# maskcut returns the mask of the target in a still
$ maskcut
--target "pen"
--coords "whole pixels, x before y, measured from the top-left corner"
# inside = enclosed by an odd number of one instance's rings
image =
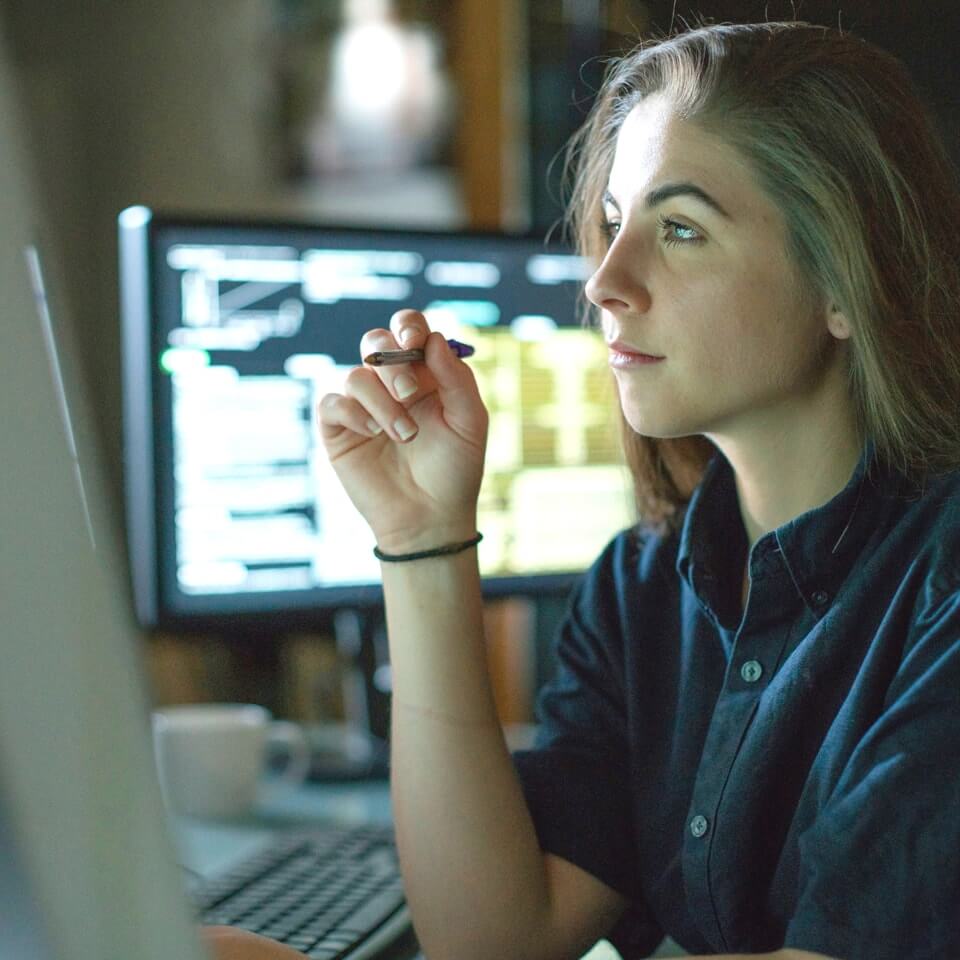
[[[369,354],[363,358],[363,363],[374,366],[381,366],[412,362],[422,362],[424,358],[424,349],[411,349],[410,350],[378,351]],[[474,355],[475,347],[453,339],[447,339],[447,343],[451,350],[461,359]]]

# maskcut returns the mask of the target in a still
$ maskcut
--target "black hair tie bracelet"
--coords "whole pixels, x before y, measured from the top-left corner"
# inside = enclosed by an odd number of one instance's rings
[[[374,547],[373,552],[377,559],[387,562],[405,562],[434,557],[456,554],[477,545],[483,538],[482,533],[477,533],[475,537],[465,541],[446,545],[431,549],[403,554],[387,554],[381,551],[378,546]]]

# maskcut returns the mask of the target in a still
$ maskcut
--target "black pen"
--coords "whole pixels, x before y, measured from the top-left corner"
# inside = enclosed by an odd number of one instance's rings
[[[364,363],[373,366],[382,366],[413,362],[422,362],[424,358],[424,349],[419,349],[387,351],[376,351],[362,358]],[[447,339],[447,343],[451,350],[461,359],[474,355],[475,347],[453,339]]]

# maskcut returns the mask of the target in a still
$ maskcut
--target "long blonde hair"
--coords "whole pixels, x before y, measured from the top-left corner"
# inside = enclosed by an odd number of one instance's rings
[[[630,110],[649,93],[666,92],[678,116],[714,133],[740,152],[785,218],[791,254],[808,289],[838,306],[852,326],[849,387],[861,438],[873,440],[877,458],[915,481],[960,467],[960,265],[957,236],[960,225],[960,181],[943,144],[901,61],[873,45],[840,30],[799,22],[706,25],[646,43],[611,64],[589,118],[568,146],[567,171],[574,179],[567,221],[580,252],[595,263],[602,259],[601,200],[611,168],[619,129]],[[623,422],[624,445],[642,522],[662,531],[675,529],[715,447],[703,436],[662,439],[639,436]]]

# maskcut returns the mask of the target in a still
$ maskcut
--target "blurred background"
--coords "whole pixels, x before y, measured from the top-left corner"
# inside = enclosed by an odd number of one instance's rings
[[[140,203],[161,210],[290,218],[325,223],[546,232],[562,214],[562,145],[585,117],[608,59],[677,22],[703,16],[719,21],[803,19],[850,29],[904,58],[932,107],[954,157],[960,160],[960,109],[955,48],[960,9],[955,0],[885,3],[874,0],[676,2],[672,0],[100,0],[0,0],[8,44],[20,77],[35,170],[60,276],[54,277],[70,317],[116,504],[117,542],[122,543],[122,471],[116,217],[123,207]],[[145,636],[155,701],[254,700],[299,720],[324,721],[342,711],[342,685],[330,680],[335,653],[324,635],[276,638],[280,643],[242,647],[215,637]],[[549,672],[548,645],[561,608],[507,600],[488,604],[490,651],[501,715],[509,722],[527,723],[537,687]]]

